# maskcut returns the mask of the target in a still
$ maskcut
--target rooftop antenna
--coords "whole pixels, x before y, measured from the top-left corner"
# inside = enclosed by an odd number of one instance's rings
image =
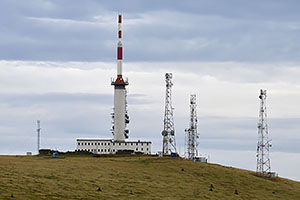
[[[166,91],[165,104],[164,123],[164,128],[162,132],[163,140],[163,147],[162,154],[165,155],[169,155],[172,153],[176,153],[176,149],[175,132],[174,127],[173,112],[174,108],[172,106],[172,85],[173,87],[172,78],[172,73],[167,73],[165,74],[166,82]]]
[[[196,158],[198,155],[198,147],[199,143],[198,141],[199,137],[199,133],[197,131],[197,111],[196,94],[191,94],[190,99],[190,124],[189,128],[185,129],[185,142],[186,150],[185,155],[186,159],[192,160],[196,160]]]
[[[258,135],[257,152],[257,156],[256,154],[257,160],[257,167],[256,172],[260,175],[271,175],[271,169],[269,153],[270,147],[272,147],[271,142],[268,137],[268,129],[267,118],[266,99],[267,95],[266,94],[266,90],[261,89],[259,97],[260,101],[259,117],[258,128]]]
[[[37,120],[37,144],[38,156],[40,153],[39,154],[40,147],[40,135],[41,129],[40,124],[40,120]]]

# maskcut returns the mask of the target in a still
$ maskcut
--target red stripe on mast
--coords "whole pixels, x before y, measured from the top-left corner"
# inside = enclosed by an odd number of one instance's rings
[[[119,18],[118,23],[122,23],[122,15],[119,15]]]
[[[118,47],[117,52],[117,58],[118,60],[122,60],[123,55],[122,54],[122,47]]]

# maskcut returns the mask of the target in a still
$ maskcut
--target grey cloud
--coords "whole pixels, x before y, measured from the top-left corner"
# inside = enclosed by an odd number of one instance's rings
[[[293,41],[298,41],[299,33],[299,15],[296,11],[300,4],[296,1],[281,2],[265,1],[253,2],[232,0],[224,2],[216,1],[191,1],[187,2],[177,1],[150,2],[144,1],[116,1],[112,2],[91,0],[75,4],[68,0],[60,1],[50,1],[37,0],[24,3],[17,1],[3,1],[0,5],[4,10],[1,19],[1,54],[0,59],[19,60],[90,61],[115,61],[116,33],[115,14],[119,11],[124,12],[125,21],[138,19],[143,22],[150,20],[150,23],[124,24],[124,38],[125,60],[130,61],[244,61],[256,62],[261,61],[273,62],[291,60],[299,62],[299,45]],[[110,19],[111,23],[106,19],[106,25],[100,26],[101,22],[97,21],[96,16]],[[69,20],[76,23],[65,23]]]
[[[69,93],[48,93],[44,94],[0,94],[0,104],[8,104],[8,105],[13,107],[20,106],[29,106],[37,104],[49,104],[71,103],[78,102],[85,103],[102,104],[107,105],[112,103],[113,97],[112,95],[97,94]]]
[[[41,105],[48,104],[74,104],[72,103],[84,104],[84,103],[89,105],[94,104],[111,106],[113,102],[113,95],[100,94],[84,93],[45,93],[43,94],[0,94],[0,105],[4,105],[12,107],[17,107],[32,106],[37,104]],[[139,94],[128,94],[128,101],[133,104],[137,105],[138,104],[148,104],[153,102],[145,95]]]
[[[229,118],[219,117],[205,117],[203,118],[199,118],[199,123],[198,128],[200,135],[200,144],[201,148],[212,149],[219,149],[234,150],[249,151],[256,150],[257,138],[257,124],[258,118],[235,118],[227,117]],[[272,151],[289,152],[300,152],[299,145],[300,137],[298,131],[300,127],[299,118],[271,118],[268,120],[269,126],[269,136],[272,140],[273,146]]]

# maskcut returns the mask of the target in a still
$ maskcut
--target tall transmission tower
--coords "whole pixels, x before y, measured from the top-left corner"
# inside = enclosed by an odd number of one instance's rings
[[[163,149],[162,151],[163,155],[169,155],[172,153],[176,153],[176,149],[175,132],[174,127],[173,112],[174,108],[172,106],[172,85],[173,87],[172,78],[172,73],[167,73],[165,74],[166,82],[166,91],[165,104],[164,123],[164,128],[162,132],[163,140]]]
[[[195,160],[198,155],[198,149],[199,141],[198,143],[199,134],[197,131],[197,109],[196,98],[196,94],[192,94],[190,97],[190,124],[189,128],[185,129],[185,141],[186,151],[185,155],[187,159],[191,160]]]
[[[114,136],[114,140],[117,141],[126,141],[124,140],[128,138],[129,131],[127,128],[127,124],[130,122],[127,107],[127,94],[126,87],[129,83],[128,84],[128,79],[123,77],[123,55],[122,32],[122,16],[120,13],[118,16],[118,33],[117,56],[117,77],[116,79],[112,79],[111,85],[115,86],[114,87],[114,109],[112,114],[112,126],[111,130]]]
[[[37,120],[37,146],[38,154],[39,156],[40,144],[40,132],[41,134],[40,120]]]
[[[257,167],[256,172],[260,174],[261,175],[271,175],[271,167],[270,162],[269,151],[271,146],[271,140],[269,140],[268,135],[267,113],[266,104],[266,99],[267,95],[266,94],[266,90],[260,90],[260,96],[259,94],[260,104],[259,114],[258,131],[258,135],[257,152],[257,156],[256,154],[257,160]]]

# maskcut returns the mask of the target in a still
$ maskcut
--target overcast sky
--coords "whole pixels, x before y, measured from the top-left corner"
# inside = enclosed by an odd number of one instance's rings
[[[66,0],[33,0],[29,1],[9,0],[0,0],[0,154],[24,154],[28,151],[36,152],[36,120],[40,118],[42,129],[41,148],[50,148],[64,151],[76,149],[76,138],[112,138],[109,130],[111,126],[110,112],[113,106],[113,88],[110,84],[110,79],[116,75],[117,13],[123,13],[124,75],[129,78],[128,94],[129,112],[131,118],[130,131],[130,139],[152,140],[152,151],[156,152],[162,148],[162,136],[165,87],[164,73],[173,72],[173,101],[177,146],[180,153],[184,154],[184,130],[189,124],[189,94],[197,94],[199,130],[200,136],[200,152],[210,156],[211,162],[253,170],[256,166],[257,127],[259,103],[258,95],[261,88],[267,89],[267,99],[269,130],[273,145],[271,152],[271,168],[280,175],[300,181],[300,109],[299,105],[300,99],[300,2],[296,0],[230,0],[226,1],[218,0],[154,0],[150,1],[142,0],[111,1],[91,0],[82,1]]]

